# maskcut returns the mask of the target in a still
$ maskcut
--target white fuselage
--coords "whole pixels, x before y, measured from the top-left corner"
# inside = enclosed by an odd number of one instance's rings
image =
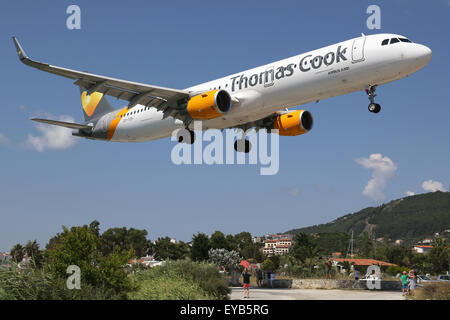
[[[266,117],[278,110],[353,92],[363,90],[369,85],[381,85],[404,77],[424,67],[431,58],[431,50],[423,45],[402,41],[382,46],[382,40],[405,37],[394,34],[377,34],[352,39],[292,57],[191,87],[185,90],[193,92],[201,92],[217,89],[227,90],[236,101],[229,112],[221,117],[201,122],[203,130],[214,128],[220,129],[243,125]],[[153,108],[145,110],[144,106],[137,105],[132,110],[132,114],[122,119],[118,125],[111,141],[148,141],[170,136],[173,131],[183,126],[183,121],[169,117],[163,120],[163,113]]]

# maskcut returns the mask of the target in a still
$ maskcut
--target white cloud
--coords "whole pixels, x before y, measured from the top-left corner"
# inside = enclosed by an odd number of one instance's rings
[[[60,150],[69,148],[75,145],[76,139],[72,135],[72,130],[67,128],[45,124],[38,124],[36,127],[41,134],[36,136],[29,133],[26,144],[30,146],[37,151],[42,152],[46,149]],[[70,122],[74,122],[73,118],[69,116],[61,116],[57,120],[61,121]]]
[[[387,183],[394,174],[397,169],[397,167],[390,158],[386,157],[381,154],[372,154],[367,158],[361,158],[354,160],[359,164],[365,168],[369,169],[373,169],[372,175],[372,179],[368,183],[364,189],[363,194],[378,202],[385,199],[384,190],[387,186]]]
[[[2,133],[0,133],[0,144],[2,144],[6,145],[10,143],[10,141],[8,137],[7,137]]]
[[[416,194],[412,191],[407,191],[406,194],[408,196],[413,196]]]
[[[434,181],[430,179],[431,180],[424,181],[422,185],[422,188],[426,191],[431,192],[440,191],[444,192],[446,191],[444,188],[442,183],[437,181]]]

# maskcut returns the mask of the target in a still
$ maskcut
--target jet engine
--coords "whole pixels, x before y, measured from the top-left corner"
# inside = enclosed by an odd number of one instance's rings
[[[273,129],[279,129],[279,136],[295,136],[306,133],[312,129],[313,125],[313,117],[309,111],[302,110],[298,110],[283,114],[279,114],[275,119],[273,126]]]
[[[186,109],[190,116],[195,120],[207,120],[217,118],[230,111],[232,104],[232,100],[230,95],[227,91],[223,90],[213,90],[208,92],[207,92],[194,96],[188,101]]]

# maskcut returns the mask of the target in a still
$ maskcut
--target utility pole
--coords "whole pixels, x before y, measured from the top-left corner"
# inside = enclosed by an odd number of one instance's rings
[[[372,245],[372,258],[375,259],[375,247],[376,243],[375,236],[375,232],[373,232]]]
[[[350,252],[350,257],[353,257],[353,229],[351,229],[351,237],[347,251],[346,256],[346,258],[348,258],[349,250]]]

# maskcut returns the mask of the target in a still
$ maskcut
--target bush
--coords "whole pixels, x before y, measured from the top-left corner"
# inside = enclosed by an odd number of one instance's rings
[[[44,265],[40,270],[34,267],[35,266],[25,269],[21,269],[14,267],[7,269],[0,269],[0,300],[91,300],[118,299],[118,296],[112,296],[105,293],[107,291],[100,288],[96,288],[82,283],[81,290],[68,290],[66,284],[66,279],[60,277],[49,271],[48,267]]]
[[[230,290],[226,282],[218,271],[216,266],[205,263],[199,263],[187,260],[181,260],[177,261],[169,262],[164,266],[159,266],[147,271],[140,272],[133,277],[133,282],[140,286],[136,294],[132,293],[128,295],[132,299],[161,299],[211,299],[224,300],[229,298]],[[190,290],[186,291],[181,289],[183,286]],[[153,289],[156,293],[150,293]],[[186,296],[191,298],[180,298]],[[159,289],[160,283],[162,287]]]
[[[138,291],[130,293],[128,297],[133,300],[207,300],[211,299],[208,295],[199,285],[192,280],[183,278],[183,277],[172,270],[164,270],[160,267],[155,267],[154,270],[144,271],[136,276],[135,281],[140,284]]]
[[[97,288],[112,298],[120,295],[124,300],[128,293],[134,289],[131,285],[129,277],[123,267],[129,260],[132,255],[132,251],[125,251],[118,248],[111,254],[104,256],[101,252],[101,240],[95,232],[85,225],[81,227],[73,227],[69,230],[63,226],[63,233],[59,234],[58,241],[54,243],[53,247],[44,253],[51,269],[51,273],[58,277],[63,278],[67,277],[66,271],[68,266],[73,265],[77,265],[81,270],[81,281],[82,287],[92,287]]]
[[[417,288],[413,298],[417,300],[450,300],[450,283],[446,282],[440,282],[438,283],[426,283],[421,287]]]
[[[392,265],[393,266],[389,266],[386,270],[386,274],[387,273],[390,275],[396,276],[398,274],[402,274],[404,270],[405,271],[409,272],[409,268],[407,267],[403,267]]]

